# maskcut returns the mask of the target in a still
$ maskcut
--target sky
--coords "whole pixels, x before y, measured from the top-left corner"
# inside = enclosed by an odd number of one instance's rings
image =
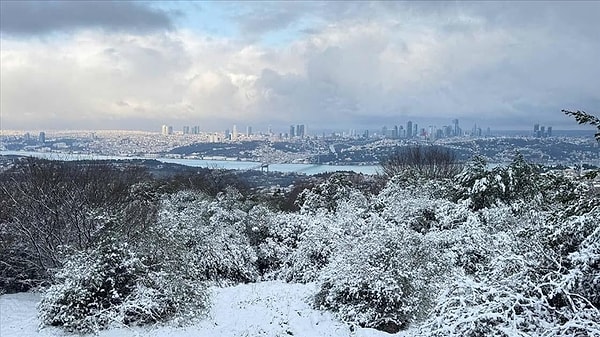
[[[255,131],[266,131],[268,125],[283,128],[292,124],[306,124],[308,129],[379,129],[383,126],[404,125],[409,120],[425,125],[447,126],[457,117],[465,130],[475,124],[493,129],[524,129],[538,123],[560,129],[576,129],[575,121],[559,112],[563,109],[583,110],[600,115],[600,1],[466,2],[368,2],[362,1],[196,2],[68,1],[62,2],[0,1],[0,120],[2,129],[122,129],[159,131],[162,124],[173,125],[176,130],[185,125],[199,125],[202,130],[222,130],[236,124],[239,130],[251,125]]]

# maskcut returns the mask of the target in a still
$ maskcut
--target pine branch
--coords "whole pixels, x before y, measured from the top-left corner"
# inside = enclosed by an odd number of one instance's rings
[[[578,111],[573,111],[562,109],[561,111],[567,115],[574,117],[579,124],[587,124],[592,125],[597,127],[598,131],[595,135],[596,140],[600,142],[600,119],[597,117],[589,114],[584,111],[576,110]]]

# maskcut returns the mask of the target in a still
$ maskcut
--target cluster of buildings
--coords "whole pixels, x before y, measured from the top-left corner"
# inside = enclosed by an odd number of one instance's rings
[[[534,124],[533,131],[533,137],[538,138],[551,137],[552,135],[552,126],[545,127],[544,125],[540,126],[540,124]]]
[[[237,140],[270,137],[276,137],[279,139],[302,139],[307,136],[305,124],[298,124],[296,125],[291,125],[288,133],[284,133],[274,134],[270,125],[268,128],[268,132],[255,134],[253,130],[252,126],[247,126],[245,132],[239,131],[236,124],[232,129],[227,129],[223,132],[206,133],[200,131],[200,126],[183,126],[181,131],[175,131],[172,125],[162,125],[161,134],[166,136],[176,134],[206,135],[208,142],[219,142],[227,140]]]
[[[37,142],[40,144],[44,144],[46,141],[46,136],[45,132],[41,131],[43,132],[39,132],[37,139]],[[24,134],[23,138],[25,142],[30,142],[34,140],[34,136],[33,136],[28,132]]]
[[[419,128],[418,124],[411,121],[406,122],[406,128],[402,125],[396,125],[391,128],[384,126],[381,131],[381,136],[385,138],[390,138],[394,139],[403,138],[418,138],[435,139],[455,137],[463,136],[463,135],[468,134],[475,137],[479,137],[483,136],[483,132],[481,128],[475,125],[470,132],[465,133],[459,125],[459,119],[453,119],[451,125],[447,125],[440,128],[431,125],[426,128]],[[368,139],[369,135],[367,130],[363,136]],[[489,127],[485,133],[490,134],[490,130]]]
[[[430,125],[426,128],[420,128],[416,122],[411,121],[407,121],[405,125],[394,125],[393,127],[383,126],[380,132],[370,134],[370,130],[365,130],[361,137],[367,139],[373,137],[377,138],[400,139],[425,139],[430,140],[455,137],[468,136],[474,137],[491,136],[491,132],[489,127],[485,130],[475,124],[471,129],[464,130],[460,127],[458,119],[453,119],[451,124],[440,127]],[[162,125],[162,135],[172,135],[175,133],[180,134],[203,135],[208,142],[215,142],[271,138],[282,140],[303,139],[308,137],[305,124],[290,125],[289,132],[275,134],[270,125],[267,132],[254,133],[252,126],[247,126],[245,132],[238,130],[237,125],[233,125],[232,129],[228,129],[223,132],[206,133],[200,131],[200,126],[183,126],[181,131],[174,131],[173,126],[167,125]],[[537,138],[552,137],[552,127],[535,124],[533,130],[532,136]],[[342,136],[353,138],[360,138],[361,136],[353,129],[348,133],[344,132]],[[334,133],[331,137],[339,135]]]

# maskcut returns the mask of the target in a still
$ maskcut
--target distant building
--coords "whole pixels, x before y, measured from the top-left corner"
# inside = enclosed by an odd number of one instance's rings
[[[183,134],[189,134],[190,132],[190,127],[188,126],[183,126],[182,130],[183,132]]]
[[[252,128],[251,126],[247,126],[246,131],[246,136],[248,137],[252,136]]]
[[[408,121],[407,123],[406,134],[406,138],[412,138],[413,134],[413,125],[412,121]]]
[[[296,135],[296,130],[294,125],[291,125],[290,127],[289,138],[294,138]]]
[[[221,136],[217,133],[212,133],[214,134],[210,134],[208,138],[210,143],[217,143],[222,141],[222,140]]]
[[[173,133],[173,127],[168,125],[162,125],[162,132],[161,130],[162,135],[172,135]]]
[[[303,124],[298,124],[296,128],[296,136],[302,138],[304,138],[305,134],[305,125]]]
[[[234,124],[233,126],[231,139],[233,140],[237,140],[238,136],[237,125]]]
[[[533,133],[533,137],[538,138],[547,137],[551,137],[552,135],[552,127],[550,126],[546,127],[542,125],[541,127],[540,124],[534,124]]]
[[[45,131],[44,133],[43,131],[39,133],[38,142],[42,144],[46,143],[45,142]]]
[[[462,131],[459,126],[459,120],[457,119],[455,119],[452,121],[453,125],[453,135],[456,136],[460,136],[462,132],[460,131]]]

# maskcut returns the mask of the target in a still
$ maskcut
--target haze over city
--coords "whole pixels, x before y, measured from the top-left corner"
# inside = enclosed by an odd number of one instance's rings
[[[448,125],[455,118],[469,128],[475,123],[485,128],[508,129],[530,129],[534,124],[553,125],[555,129],[577,129],[573,120],[559,112],[564,108],[597,112],[600,105],[600,21],[600,2],[292,2],[28,2],[2,1],[0,15],[0,95],[1,129],[118,129],[160,131],[161,125],[198,125],[204,130],[223,130],[236,123],[241,129],[250,124],[257,131],[265,131],[268,124],[283,130],[290,125],[305,124],[311,129],[330,128],[379,129],[383,126],[401,125],[410,120],[423,125]]]

